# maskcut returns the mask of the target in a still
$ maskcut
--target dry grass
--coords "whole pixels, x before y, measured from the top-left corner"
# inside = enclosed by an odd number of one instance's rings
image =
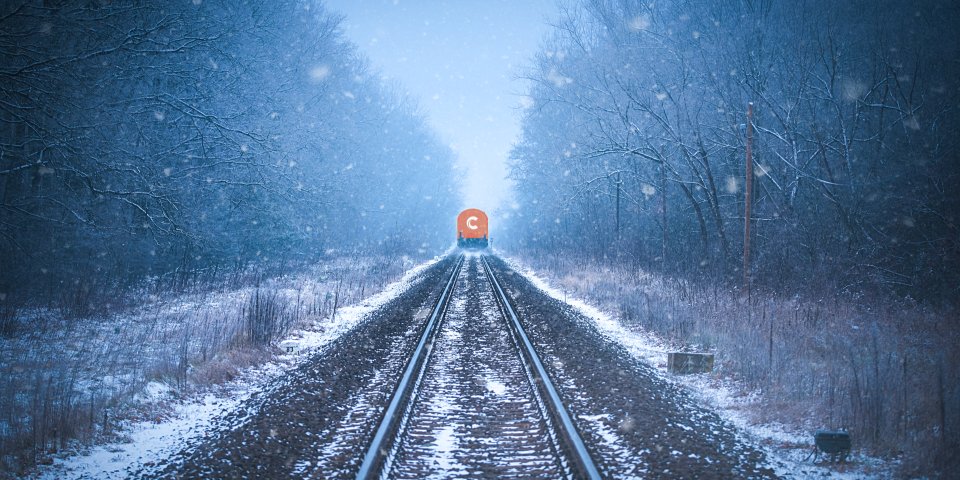
[[[733,291],[676,280],[668,280],[615,264],[600,266],[589,260],[554,257],[529,259],[530,265],[548,274],[566,291],[615,313],[627,327],[652,331],[673,344],[716,351],[719,374],[733,378],[748,389],[762,392],[762,411],[754,412],[761,420],[781,422],[807,431],[819,428],[846,429],[852,433],[856,446],[872,454],[903,459],[902,475],[942,475],[958,466],[954,452],[960,445],[960,350],[956,312],[948,307],[932,308],[907,299],[853,298],[785,298],[767,293],[755,293],[748,301]]]
[[[95,297],[82,287],[66,296],[64,307],[37,307],[0,310],[0,461],[0,474],[20,474],[76,442],[87,443],[111,438],[117,425],[126,420],[165,416],[161,406],[153,406],[154,411],[144,411],[134,398],[150,381],[162,382],[181,394],[231,380],[242,368],[265,362],[276,350],[274,344],[295,328],[313,320],[331,317],[339,306],[355,303],[381,290],[411,266],[409,260],[392,257],[339,258],[294,275],[266,278],[246,272],[231,273],[228,281],[213,281],[206,276],[159,278],[140,292],[140,305],[132,301],[117,301],[110,305],[86,305]],[[162,294],[160,284],[173,288],[174,293]],[[92,314],[106,309],[111,313]]]

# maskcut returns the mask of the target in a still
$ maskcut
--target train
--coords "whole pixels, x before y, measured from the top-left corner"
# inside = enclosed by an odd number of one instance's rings
[[[457,244],[459,248],[474,249],[485,249],[489,247],[490,240],[489,237],[488,218],[485,212],[481,210],[473,208],[468,208],[460,213],[457,218]]]

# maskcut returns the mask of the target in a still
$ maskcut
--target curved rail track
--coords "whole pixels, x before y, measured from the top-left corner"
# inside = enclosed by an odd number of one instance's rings
[[[601,478],[599,472],[532,343],[526,333],[511,302],[484,256],[461,257],[453,270],[383,415],[357,474],[358,479],[389,478],[415,478],[440,473],[464,476]]]

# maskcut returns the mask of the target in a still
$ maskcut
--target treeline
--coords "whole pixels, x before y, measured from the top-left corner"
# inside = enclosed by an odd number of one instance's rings
[[[384,249],[401,253],[443,247],[456,205],[452,152],[431,133],[413,102],[383,81],[339,31],[340,18],[326,11],[319,1],[295,1],[207,2],[6,2],[0,9],[0,292],[4,297],[39,300],[65,292],[97,288],[96,281],[129,282],[146,276],[269,262],[307,261],[332,249]]]
[[[736,284],[742,278],[747,104],[753,102],[752,275],[757,284],[782,291],[809,284],[858,292],[880,289],[930,298],[956,298],[960,281],[958,114],[960,95],[960,44],[949,40],[960,21],[960,6],[948,1],[775,2],[767,0],[646,2],[626,0],[581,0],[565,11],[528,74],[533,84],[524,114],[522,139],[512,152],[512,175],[518,185],[510,238],[521,248],[619,258],[668,273],[725,278]]]

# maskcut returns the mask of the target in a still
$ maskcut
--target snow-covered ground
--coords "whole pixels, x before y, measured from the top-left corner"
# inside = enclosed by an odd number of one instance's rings
[[[309,354],[323,348],[361,322],[369,313],[405,292],[425,269],[436,263],[441,256],[407,269],[401,278],[378,289],[374,287],[375,279],[367,279],[366,298],[337,309],[335,314],[310,316],[280,343],[285,353],[272,357],[266,363],[241,369],[236,378],[215,388],[199,389],[196,394],[186,397],[160,380],[150,381],[129,400],[147,408],[165,406],[163,413],[147,420],[122,421],[115,441],[93,447],[78,445],[51,459],[53,464],[40,467],[32,476],[51,479],[72,478],[108,478],[121,477],[132,471],[147,472],[161,460],[201,437],[216,424],[218,419],[254,394],[261,391],[280,375],[306,359]],[[242,303],[246,295],[241,291],[233,291],[207,298],[205,302],[187,306],[182,303],[170,308],[193,310],[200,308],[223,308],[225,304]],[[295,290],[301,297],[306,291],[326,298],[328,284],[320,276],[309,281],[301,277]],[[363,269],[364,261],[355,259],[342,265],[369,273],[380,269]],[[347,287],[343,285],[343,275],[332,280],[346,293]],[[405,259],[400,265],[406,268],[414,265]]]
[[[652,366],[666,380],[684,386],[701,401],[719,413],[724,420],[736,426],[745,440],[757,445],[767,453],[771,467],[780,475],[787,478],[828,478],[841,479],[890,478],[897,464],[855,452],[847,464],[827,464],[807,458],[812,450],[812,433],[795,426],[754,421],[757,411],[760,407],[761,392],[752,391],[746,392],[735,380],[712,373],[688,375],[677,375],[667,372],[667,353],[675,350],[668,342],[651,332],[636,328],[627,328],[613,315],[555,286],[557,279],[550,276],[550,272],[535,270],[520,260],[503,256],[504,260],[546,294],[570,305],[593,322],[602,334],[626,348],[634,357]],[[666,288],[654,279],[648,279],[661,288]]]
[[[160,418],[125,421],[116,441],[92,447],[76,447],[68,454],[55,457],[52,464],[41,467],[33,476],[40,478],[118,478],[131,471],[149,472],[151,466],[188,445],[216,426],[218,419],[257,392],[261,392],[278,376],[304,360],[309,352],[323,348],[361,322],[370,312],[406,291],[421,272],[439,260],[435,258],[407,271],[400,280],[388,285],[378,293],[346,307],[339,308],[336,315],[312,317],[307,325],[292,332],[280,345],[291,346],[295,353],[278,355],[264,364],[240,370],[238,377],[219,388],[184,399],[172,388],[161,381],[151,381],[136,394],[136,401],[147,405],[162,404],[170,406]],[[812,435],[801,427],[755,421],[761,392],[747,391],[731,379],[713,374],[677,376],[666,372],[666,355],[672,346],[652,333],[623,325],[616,317],[556,287],[558,281],[545,271],[535,271],[516,259],[505,260],[547,294],[572,306],[595,323],[599,331],[628,350],[633,356],[657,369],[664,378],[686,387],[707,405],[718,411],[725,420],[737,426],[745,439],[763,448],[769,455],[770,465],[778,474],[791,478],[885,478],[892,475],[896,464],[858,454],[846,465],[825,465],[806,459],[811,447]],[[237,297],[242,304],[243,294],[227,292],[225,298]],[[208,303],[223,305],[222,299],[208,299]]]

